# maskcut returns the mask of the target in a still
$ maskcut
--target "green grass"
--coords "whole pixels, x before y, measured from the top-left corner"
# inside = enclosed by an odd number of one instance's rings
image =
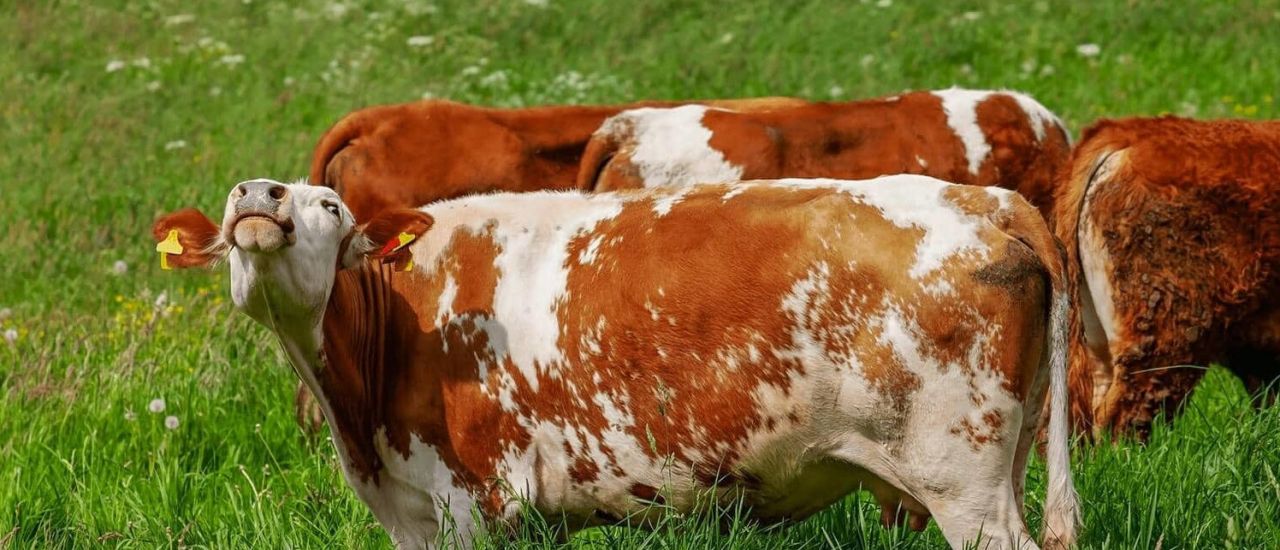
[[[1280,6],[1274,2],[958,2],[950,5],[825,1],[802,5],[771,0],[687,4],[670,0],[643,3],[550,1],[545,8],[518,1],[396,2],[381,0],[303,3],[138,1],[60,2],[2,0],[0,9],[0,286],[1,330],[16,330],[16,343],[0,343],[0,546],[31,547],[387,547],[389,539],[341,480],[328,442],[306,440],[292,424],[293,376],[267,332],[231,310],[224,273],[160,273],[151,249],[149,224],[160,213],[191,204],[216,212],[232,183],[255,176],[304,176],[311,147],[323,130],[345,112],[364,105],[436,96],[497,105],[763,95],[854,98],[953,85],[1027,90],[1078,129],[1099,116],[1170,113],[1275,118],[1280,68]],[[1280,548],[1280,408],[1254,413],[1236,380],[1214,370],[1173,428],[1159,427],[1147,447],[1124,444],[1077,451],[1075,466],[1087,524],[1082,541],[1089,548]],[[934,526],[922,535],[880,529],[873,504],[852,498],[791,529],[766,531],[739,521],[725,534],[705,519],[670,517],[653,533],[618,529],[588,531],[571,539],[579,547],[649,546],[658,548],[937,547],[943,540]],[[1044,472],[1038,463],[1031,472],[1031,520],[1037,533]],[[551,547],[553,539],[532,520],[517,545]],[[1095,58],[1076,52],[1086,42],[1101,46]],[[154,397],[167,401],[163,414],[146,410]],[[407,45],[417,35],[434,37],[425,47]],[[181,422],[173,431],[162,424],[169,414]]]

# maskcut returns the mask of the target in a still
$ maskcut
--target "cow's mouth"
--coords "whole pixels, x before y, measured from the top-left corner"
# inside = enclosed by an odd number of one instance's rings
[[[228,226],[226,238],[234,246],[248,252],[266,253],[273,252],[296,242],[296,236],[292,220],[287,218],[282,219],[267,213],[250,211],[238,214]]]

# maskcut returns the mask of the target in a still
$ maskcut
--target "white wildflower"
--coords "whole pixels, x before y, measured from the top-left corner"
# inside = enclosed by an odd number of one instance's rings
[[[193,22],[195,19],[195,15],[187,13],[177,14],[164,18],[164,26],[177,26]]]
[[[350,8],[346,4],[340,3],[332,3],[325,8],[326,13],[330,18],[339,19],[346,15]]]
[[[1027,74],[1034,72],[1037,66],[1037,62],[1033,59],[1028,59],[1023,61],[1020,67],[1022,73]]]
[[[185,140],[176,140],[168,142],[164,145],[164,150],[168,151],[186,148],[188,144]]]
[[[430,4],[423,4],[413,3],[405,6],[405,12],[411,16],[418,16],[426,14],[434,14],[438,12],[437,6]]]
[[[158,81],[152,81],[146,84],[146,91],[153,92],[158,91],[161,87],[161,83],[157,80]]]
[[[162,398],[156,398],[149,402],[148,406],[148,410],[153,413],[160,413],[164,411],[166,406],[165,400]]]
[[[524,0],[526,4],[532,6],[542,8],[546,8],[549,4],[549,0]]]
[[[887,8],[892,6],[892,0],[878,0],[875,7],[883,8]]]
[[[156,298],[154,302],[154,308],[159,309],[165,307],[168,303],[167,292],[161,292]]]
[[[409,37],[406,41],[406,44],[411,47],[424,47],[429,46],[435,42],[435,36],[419,35]]]
[[[962,64],[959,68],[959,72],[964,75],[971,75],[973,72],[973,68],[970,64]]]
[[[967,11],[962,14],[963,18],[968,21],[975,21],[981,18],[983,12],[977,11]]]
[[[1055,67],[1052,65],[1045,65],[1041,67],[1040,72],[1041,76],[1049,76],[1055,74]]]
[[[170,415],[164,419],[164,424],[166,428],[170,430],[174,430],[178,428],[180,423],[178,417]]]
[[[120,60],[110,60],[106,66],[106,71],[109,73],[116,72],[125,68],[127,65],[124,61]]]
[[[840,98],[844,96],[845,90],[841,86],[837,85],[832,85],[828,91],[830,97],[835,98]]]
[[[283,81],[284,86],[289,87],[293,86],[296,82],[295,78],[290,76],[286,76]]]
[[[480,67],[473,65],[463,68],[460,74],[463,76],[473,76],[479,74],[481,71]]]
[[[726,44],[726,45],[730,43],[734,40],[735,36],[733,32],[727,32],[721,36],[719,40],[720,44]]]
[[[151,67],[151,61],[146,57],[135,58],[131,63],[132,65],[139,68],[147,69]]]
[[[218,62],[221,64],[233,67],[242,63],[246,60],[243,54],[228,54],[221,57]]]
[[[118,260],[113,263],[112,270],[116,275],[125,275],[128,271],[128,264],[123,260]]]
[[[870,67],[876,60],[876,56],[873,54],[866,54],[861,57],[860,61],[860,65],[864,68]]]
[[[124,419],[127,421],[132,421],[136,420],[137,415],[133,410],[129,409],[124,412]]]
[[[1076,50],[1079,55],[1083,57],[1090,58],[1098,56],[1101,51],[1100,45],[1093,43],[1085,43],[1077,46]]]
[[[18,338],[18,333],[16,329],[11,328],[4,331],[3,336],[6,342],[10,344],[15,344]]]
[[[209,89],[209,93],[211,97],[217,97],[221,95],[223,90],[218,86],[214,86]],[[185,146],[185,141],[184,144]]]

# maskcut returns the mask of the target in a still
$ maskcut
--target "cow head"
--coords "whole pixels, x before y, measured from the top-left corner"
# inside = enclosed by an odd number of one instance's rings
[[[384,211],[362,226],[356,227],[353,216],[333,189],[301,183],[286,184],[266,179],[254,179],[237,184],[229,194],[220,228],[193,208],[161,217],[152,228],[168,266],[183,267],[206,265],[222,257],[229,257],[233,301],[236,307],[273,330],[314,329],[319,325],[338,270],[358,265],[370,257],[403,265],[408,261],[409,249],[404,246],[430,228],[433,219],[421,211],[402,209]]]

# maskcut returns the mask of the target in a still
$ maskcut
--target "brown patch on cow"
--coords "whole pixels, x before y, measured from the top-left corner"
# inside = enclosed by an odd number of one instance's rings
[[[1013,97],[1005,94],[993,94],[976,106],[977,122],[992,149],[980,168],[979,178],[987,184],[1017,191],[1038,208],[1044,218],[1049,220],[1053,207],[1055,174],[1066,164],[1069,152],[1069,138],[1064,128],[1046,120],[1043,139],[1037,138],[1033,126],[1036,122],[1026,113]]]
[[[1042,139],[1037,139],[1029,117],[1011,95],[995,93],[976,106],[977,119],[992,150],[975,175],[969,171],[965,146],[949,125],[940,98],[928,92],[913,92],[893,98],[837,103],[816,103],[759,112],[708,111],[701,123],[713,133],[708,145],[722,154],[729,163],[743,170],[743,179],[764,179],[788,177],[819,177],[849,179],[865,179],[887,174],[910,173],[927,175],[955,183],[1002,187],[1023,193],[1047,215],[1051,206],[1054,173],[1065,163],[1069,152],[1066,131],[1050,122]],[[629,153],[637,146],[633,130],[619,124],[619,131],[597,136],[588,146],[578,181],[581,188],[592,188],[588,182],[598,183],[601,190],[643,187]]]
[[[1165,368],[1180,365],[1204,365],[1230,358],[1236,349],[1280,352],[1280,332],[1247,330],[1255,321],[1274,317],[1280,267],[1280,216],[1276,197],[1280,195],[1280,124],[1239,121],[1198,121],[1167,117],[1152,119],[1103,120],[1085,131],[1059,191],[1055,225],[1068,250],[1073,279],[1081,281],[1079,233],[1084,220],[1100,230],[1111,265],[1108,273],[1116,323],[1120,328],[1117,341],[1109,342],[1110,368],[1102,401],[1079,406],[1086,421],[1092,418],[1094,431],[1132,432],[1145,436],[1154,416],[1179,408],[1204,372],[1196,368]],[[1080,345],[1073,347],[1071,380],[1075,400],[1092,394],[1094,363],[1107,361]],[[1083,208],[1086,191],[1091,194],[1087,209]],[[1096,170],[1106,162],[1108,171]]]

